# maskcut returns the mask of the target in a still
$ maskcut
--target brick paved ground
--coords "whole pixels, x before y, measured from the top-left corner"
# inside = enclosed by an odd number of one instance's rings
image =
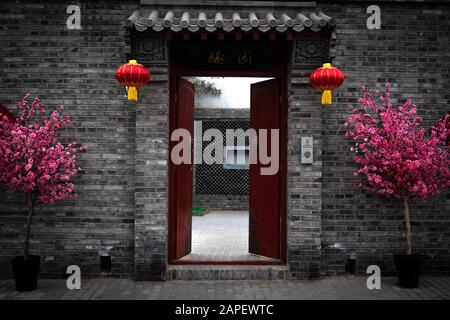
[[[201,216],[196,216],[192,217],[192,249],[191,253],[182,259],[197,260],[252,260],[265,259],[262,257],[248,253],[248,241],[249,215],[247,211],[214,211]]]
[[[342,276],[341,277],[325,278],[318,280],[304,281],[178,281],[156,282],[141,282],[128,279],[94,279],[82,281],[82,290],[66,290],[65,280],[40,280],[38,288],[35,292],[22,293],[16,292],[13,281],[9,280],[0,280],[0,299],[62,299],[66,300],[77,299],[116,299],[120,300],[135,299],[277,299],[384,299],[390,300],[421,299],[450,299],[450,278],[421,278],[421,287],[417,289],[404,289],[397,286],[395,278],[383,278],[381,290],[367,290],[366,285],[366,277]]]

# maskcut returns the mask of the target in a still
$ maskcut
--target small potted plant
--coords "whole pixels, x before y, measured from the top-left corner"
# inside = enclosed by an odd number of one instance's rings
[[[14,257],[11,261],[17,291],[30,291],[36,288],[40,262],[40,257],[36,255],[30,255],[29,244],[31,229],[32,219],[36,205],[40,203],[51,204],[58,200],[77,196],[73,193],[74,185],[69,178],[80,170],[76,165],[76,152],[85,151],[84,147],[76,147],[76,143],[71,143],[67,145],[55,141],[59,130],[67,126],[70,122],[70,118],[61,116],[63,106],[46,117],[46,110],[41,104],[37,97],[30,106],[27,101],[30,95],[28,94],[18,103],[19,113],[17,120],[0,113],[0,183],[9,191],[16,191],[22,193],[28,210],[24,246],[24,252],[23,256]]]
[[[418,288],[421,257],[418,253],[413,254],[411,242],[410,204],[413,199],[422,200],[429,198],[438,194],[441,190],[450,186],[450,149],[446,142],[449,132],[448,122],[450,118],[448,114],[434,125],[429,133],[421,124],[422,118],[416,115],[416,108],[409,99],[402,105],[393,107],[389,94],[389,84],[386,84],[386,93],[379,97],[381,103],[377,104],[369,91],[363,88],[364,95],[359,100],[359,107],[348,106],[352,112],[345,124],[348,129],[345,135],[352,138],[355,143],[351,150],[354,154],[354,160],[361,166],[353,175],[362,176],[363,180],[359,186],[387,198],[397,199],[403,203],[405,228],[406,232],[406,247],[405,254],[394,255],[394,260],[401,287]]]

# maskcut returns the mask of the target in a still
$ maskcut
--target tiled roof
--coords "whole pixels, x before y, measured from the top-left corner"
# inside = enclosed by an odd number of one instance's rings
[[[243,12],[229,11],[219,11],[205,10],[193,11],[144,9],[140,9],[133,12],[131,16],[126,20],[126,27],[133,27],[139,31],[144,31],[148,29],[156,31],[170,30],[176,32],[184,30],[192,32],[203,30],[211,32],[218,30],[229,32],[236,30],[248,31],[257,30],[264,32],[271,31],[284,32],[290,30],[297,32],[307,29],[317,31],[325,27],[329,27],[333,28],[336,24],[335,20],[319,10],[315,10],[307,11],[302,9],[301,12],[291,11],[287,12],[279,11],[270,11],[266,12],[258,11]]]

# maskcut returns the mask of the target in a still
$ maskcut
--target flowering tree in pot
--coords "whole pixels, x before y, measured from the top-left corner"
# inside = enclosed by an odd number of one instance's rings
[[[70,119],[61,115],[63,111],[63,106],[46,117],[46,109],[36,97],[30,106],[27,101],[30,95],[28,93],[18,104],[20,113],[18,118],[14,120],[0,113],[0,183],[9,191],[17,191],[23,194],[28,210],[28,215],[24,245],[24,256],[16,257],[11,261],[16,282],[16,286],[19,291],[35,290],[39,269],[40,257],[29,254],[29,243],[32,219],[35,207],[38,203],[51,204],[58,200],[77,196],[73,193],[74,185],[69,178],[80,170],[76,165],[76,152],[85,151],[85,147],[76,147],[76,142],[65,145],[55,141],[59,130],[65,127],[70,123]]]
[[[422,117],[416,117],[416,108],[409,99],[402,105],[394,107],[391,102],[389,91],[389,84],[386,84],[386,92],[379,97],[380,102],[378,106],[369,90],[363,88],[363,95],[359,100],[359,107],[348,106],[352,112],[345,124],[348,128],[346,135],[352,138],[356,145],[350,149],[355,153],[354,159],[361,167],[353,174],[364,178],[359,186],[387,198],[392,198],[402,201],[404,209],[404,218],[406,233],[406,250],[405,255],[395,255],[394,257],[400,284],[405,287],[417,287],[419,282],[420,255],[412,255],[410,213],[410,202],[414,199],[422,200],[436,195],[443,189],[450,186],[450,149],[446,142],[449,132],[448,122],[450,118],[449,114],[435,124],[428,136],[425,128],[421,126]]]

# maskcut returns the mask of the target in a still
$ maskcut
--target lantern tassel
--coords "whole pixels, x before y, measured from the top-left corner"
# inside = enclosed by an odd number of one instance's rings
[[[133,101],[137,101],[138,96],[137,89],[136,87],[128,87],[128,100]]]
[[[322,104],[324,105],[328,105],[332,104],[332,95],[331,90],[324,90],[322,93]]]

